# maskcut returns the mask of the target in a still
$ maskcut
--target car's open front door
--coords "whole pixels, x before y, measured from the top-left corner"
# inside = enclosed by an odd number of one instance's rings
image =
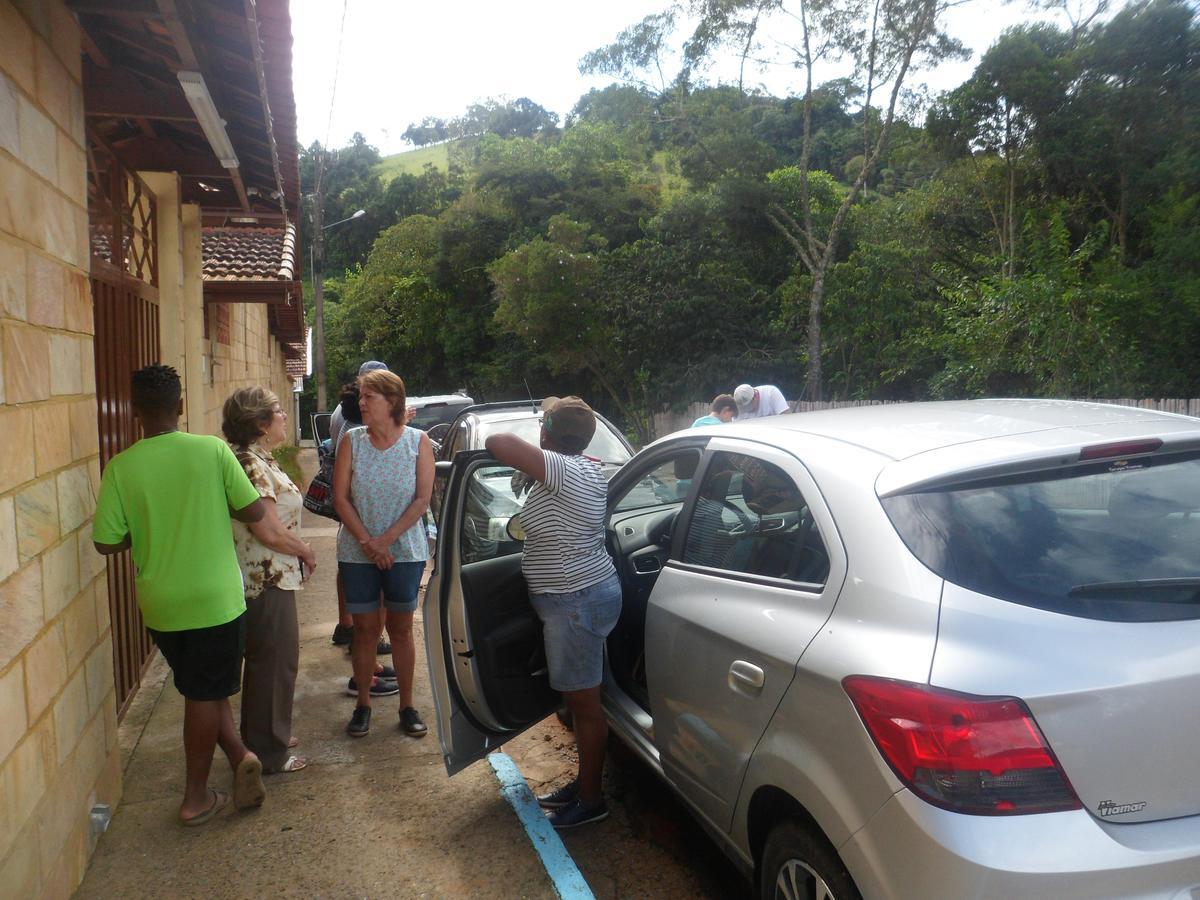
[[[529,602],[526,584],[521,573],[522,544],[507,535],[508,520],[520,509],[524,498],[515,497],[509,484],[513,470],[496,462],[485,450],[458,454],[445,478],[435,569],[422,602],[426,649],[441,745],[448,774],[453,774],[500,746],[552,712],[560,699],[549,687],[540,621]]]

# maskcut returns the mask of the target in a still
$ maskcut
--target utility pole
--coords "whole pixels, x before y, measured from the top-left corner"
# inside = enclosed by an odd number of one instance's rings
[[[316,173],[313,200],[313,234],[310,250],[312,267],[314,298],[314,365],[317,381],[317,411],[327,411],[327,387],[325,354],[323,279],[323,195],[322,184],[324,148],[322,148],[316,161]]]

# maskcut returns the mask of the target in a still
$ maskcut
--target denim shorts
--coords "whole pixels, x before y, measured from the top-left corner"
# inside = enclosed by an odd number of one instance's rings
[[[558,594],[544,593],[530,595],[531,603],[543,623],[543,633],[548,665],[550,686],[559,693],[597,687],[602,681],[605,640],[619,620],[622,603],[620,580],[615,573],[604,580],[579,591]]]
[[[426,565],[425,561],[402,561],[394,563],[390,569],[382,570],[372,563],[338,562],[338,568],[345,591],[347,611],[352,614],[368,614],[380,609],[380,594],[383,593],[383,604],[388,612],[410,613],[415,611],[422,577]]]

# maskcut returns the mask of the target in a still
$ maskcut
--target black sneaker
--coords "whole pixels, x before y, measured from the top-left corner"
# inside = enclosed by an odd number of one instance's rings
[[[369,731],[371,714],[371,706],[356,706],[350,721],[346,727],[347,733],[353,737],[362,737],[367,735]]]
[[[601,800],[591,806],[584,806],[578,798],[568,805],[549,814],[548,818],[552,826],[557,830],[562,830],[601,821],[608,817],[609,811],[606,802]]]
[[[406,707],[400,711],[400,725],[403,731],[408,735],[414,737],[423,737],[427,732],[427,727],[423,722],[417,710],[411,707]]]
[[[392,680],[377,677],[373,679],[372,684],[369,690],[369,695],[373,697],[381,697],[394,695],[399,693],[399,688],[397,683]],[[348,682],[346,692],[348,696],[358,697],[357,683],[352,676]]]
[[[556,810],[567,806],[577,798],[578,792],[578,780],[573,780],[567,784],[549,793],[538,795],[536,799],[541,809]]]
[[[351,644],[353,635],[353,627],[343,625],[339,623],[335,627],[332,637],[332,643],[335,645],[347,645]]]
[[[375,672],[375,677],[385,679],[395,680],[396,676],[394,668],[386,665],[382,666],[380,671]]]

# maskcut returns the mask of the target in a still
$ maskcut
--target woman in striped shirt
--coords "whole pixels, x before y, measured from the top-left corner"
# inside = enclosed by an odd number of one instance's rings
[[[497,434],[487,438],[486,447],[498,461],[510,465],[529,478],[533,485],[520,517],[526,535],[522,571],[528,585],[532,605],[543,622],[550,686],[562,693],[572,714],[579,755],[578,779],[558,790],[538,798],[556,829],[568,828],[605,819],[609,813],[600,788],[608,731],[600,703],[605,639],[616,624],[621,610],[621,590],[615,567],[605,548],[607,486],[599,461],[583,454],[595,431],[595,415],[583,400],[573,397],[545,399],[539,448],[512,434]]]

